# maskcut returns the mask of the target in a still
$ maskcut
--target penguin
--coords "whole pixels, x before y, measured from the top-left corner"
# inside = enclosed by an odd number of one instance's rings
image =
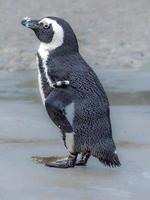
[[[31,19],[27,17],[21,21],[22,25],[33,30],[40,43],[37,53],[38,67],[38,75],[40,91],[43,103],[50,118],[61,131],[64,144],[68,151],[68,157],[64,159],[45,164],[50,167],[63,168],[70,168],[77,165],[82,166],[86,165],[89,158],[93,156],[106,166],[113,167],[119,167],[121,164],[118,157],[115,144],[112,135],[112,130],[110,118],[110,111],[108,98],[100,81],[93,70],[82,57],[80,53],[77,38],[72,28],[66,20],[56,17],[49,16],[41,19]],[[80,155],[79,159],[76,158]]]

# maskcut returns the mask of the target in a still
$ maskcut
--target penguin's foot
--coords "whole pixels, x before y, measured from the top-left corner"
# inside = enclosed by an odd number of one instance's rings
[[[90,153],[82,153],[80,158],[81,159],[77,160],[76,165],[79,166],[85,166],[86,165],[88,160],[90,156]]]
[[[77,160],[76,165],[77,166],[84,166],[88,163],[84,161],[86,160],[79,159],[81,160]]]
[[[45,164],[45,165],[49,167],[60,168],[69,168],[74,167],[76,162],[77,154],[71,154],[66,158],[61,160],[57,160],[54,162],[49,162]]]

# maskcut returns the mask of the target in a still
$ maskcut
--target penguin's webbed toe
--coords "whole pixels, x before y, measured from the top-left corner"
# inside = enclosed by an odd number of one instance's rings
[[[69,166],[69,165],[67,160],[63,160],[61,161],[49,162],[44,165],[46,166],[56,168],[68,168],[72,166]]]
[[[57,160],[53,162],[49,162],[44,165],[46,166],[56,168],[70,168],[75,166],[75,162],[76,162],[77,155],[69,155],[68,158],[66,158],[62,160]]]
[[[76,166],[84,166],[88,163],[83,160],[79,160],[76,162]]]

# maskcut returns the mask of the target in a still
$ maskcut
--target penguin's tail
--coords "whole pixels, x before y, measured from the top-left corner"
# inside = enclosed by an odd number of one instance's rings
[[[121,165],[120,161],[119,160],[118,156],[116,152],[113,153],[113,154],[106,156],[102,157],[104,156],[98,158],[100,162],[101,162],[106,166],[115,168],[113,167],[120,167]]]

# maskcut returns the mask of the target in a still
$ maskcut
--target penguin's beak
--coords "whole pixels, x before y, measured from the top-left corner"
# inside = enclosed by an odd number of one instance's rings
[[[30,18],[26,17],[21,21],[21,23],[22,25],[28,28],[34,29],[38,28],[38,24],[39,26],[38,21],[39,20],[31,20]]]

